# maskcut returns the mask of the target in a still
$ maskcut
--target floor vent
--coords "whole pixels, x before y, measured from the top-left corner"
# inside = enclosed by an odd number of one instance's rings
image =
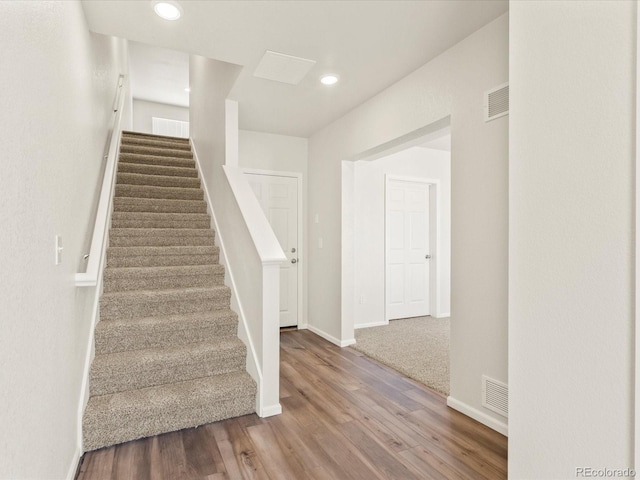
[[[509,113],[509,84],[506,83],[490,90],[485,93],[485,122],[501,117]]]
[[[482,406],[505,417],[508,417],[508,385],[483,375],[482,378]]]

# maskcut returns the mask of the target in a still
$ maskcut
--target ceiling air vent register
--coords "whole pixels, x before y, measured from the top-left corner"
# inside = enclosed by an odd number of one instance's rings
[[[509,112],[509,84],[505,83],[497,87],[486,92],[484,104],[485,108],[485,123],[508,114]]]
[[[482,406],[505,417],[508,417],[508,385],[483,375],[482,378]]]
[[[316,62],[312,60],[267,50],[256,68],[253,75],[258,78],[280,82],[293,85],[297,85],[309,72]]]

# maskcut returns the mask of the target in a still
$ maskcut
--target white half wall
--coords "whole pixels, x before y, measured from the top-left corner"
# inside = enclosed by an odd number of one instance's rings
[[[508,15],[503,15],[406,77],[315,134],[309,140],[309,321],[310,325],[342,340],[350,334],[341,320],[342,160],[351,160],[450,117],[452,143],[451,160],[451,215],[452,221],[451,242],[451,396],[456,400],[503,423],[507,420],[481,405],[481,378],[483,374],[502,382],[507,382],[507,278],[508,242],[508,115],[485,124],[483,117],[484,92],[508,80]],[[323,238],[323,249],[318,246],[318,238]]]
[[[354,165],[354,222],[352,226],[354,239],[354,296],[354,328],[385,323],[385,175],[392,175],[437,180],[440,188],[440,224],[439,239],[440,251],[433,255],[433,262],[437,261],[440,292],[437,303],[438,311],[432,310],[431,315],[438,317],[448,316],[450,312],[450,248],[451,236],[450,173],[451,169],[450,152],[416,147],[405,150],[373,161],[357,161]],[[436,219],[435,202],[432,203],[431,219]],[[435,252],[435,244],[431,250]]]
[[[270,285],[279,274],[278,262],[286,259],[248,183],[236,165],[226,165],[227,153],[232,154],[234,164],[238,155],[232,145],[238,139],[237,116],[237,102],[225,99],[241,70],[240,66],[195,55],[190,55],[190,132],[201,175],[215,222],[217,242],[221,247],[221,257],[225,263],[225,283],[233,290],[232,302],[240,318],[238,336],[246,343],[251,356],[247,360],[247,369],[258,385],[257,412],[261,417],[280,413],[279,394],[279,331],[277,319],[278,308],[269,293],[278,293],[279,284]],[[280,255],[272,256],[262,248],[266,244]],[[256,222],[265,227],[256,230]]]
[[[0,138],[0,251],[2,255],[0,273],[0,414],[0,478],[22,479],[45,478],[56,479],[73,478],[81,450],[77,437],[79,400],[95,289],[75,287],[74,275],[84,269],[82,255],[88,251],[99,193],[118,74],[127,72],[127,41],[89,33],[80,2],[0,2],[0,38],[3,66],[0,70],[0,87],[4,93],[0,113],[0,127],[5,134]],[[54,265],[54,238],[62,235],[62,264]]]
[[[132,108],[133,110],[133,131],[152,134],[152,117],[158,117],[168,119],[189,122],[189,108],[133,98]]]
[[[303,231],[304,244],[299,247],[299,260],[305,268],[303,268],[303,315],[298,324],[299,328],[304,328],[307,324],[307,278],[308,224],[307,212],[308,196],[308,139],[299,137],[244,130],[239,130],[239,167],[268,171],[302,173]]]
[[[634,225],[636,2],[555,1],[551,2],[511,1],[510,6],[510,189],[509,328],[509,479],[533,479],[576,478],[580,467],[619,469],[633,467],[633,417]]]

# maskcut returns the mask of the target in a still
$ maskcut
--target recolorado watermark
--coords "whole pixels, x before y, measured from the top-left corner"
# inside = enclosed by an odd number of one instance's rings
[[[579,478],[636,478],[636,471],[631,468],[604,468],[582,467],[576,467],[575,476]]]

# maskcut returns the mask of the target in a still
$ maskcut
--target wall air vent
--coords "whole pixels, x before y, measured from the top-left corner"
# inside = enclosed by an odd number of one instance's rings
[[[483,375],[482,378],[482,406],[505,417],[508,417],[508,385]]]
[[[485,123],[508,114],[509,112],[509,84],[506,83],[490,90],[485,93],[485,101],[484,105],[485,109]]]

